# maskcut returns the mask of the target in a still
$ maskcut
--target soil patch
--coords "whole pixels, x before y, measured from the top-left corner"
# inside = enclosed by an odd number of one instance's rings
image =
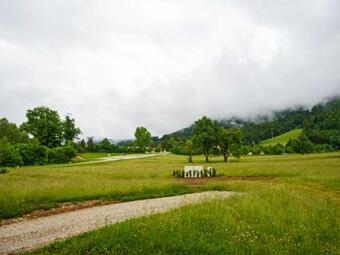
[[[222,176],[221,177],[217,177],[197,178],[184,178],[185,183],[190,186],[199,186],[204,184],[208,182],[214,182],[233,181],[248,181],[267,180],[271,180],[275,178],[272,176]]]

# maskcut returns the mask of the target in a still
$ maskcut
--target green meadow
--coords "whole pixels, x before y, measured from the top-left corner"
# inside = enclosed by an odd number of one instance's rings
[[[8,173],[0,175],[0,218],[15,217],[34,210],[56,207],[61,202],[79,201],[97,199],[108,201],[124,201],[173,195],[208,190],[227,190],[236,191],[238,195],[226,200],[217,200],[184,207],[166,213],[129,220],[53,244],[48,247],[32,252],[36,254],[48,254],[52,253],[63,254],[339,254],[340,202],[340,153],[326,153],[322,154],[266,156],[247,156],[224,163],[220,157],[211,157],[210,162],[205,164],[202,156],[194,157],[194,164],[215,167],[219,176],[272,176],[270,180],[210,181],[199,187],[190,187],[181,179],[176,179],[171,176],[173,170],[181,169],[188,164],[186,156],[167,155],[138,159],[82,165],[58,165],[27,167],[10,169]]]
[[[298,138],[301,134],[303,130],[301,129],[295,129],[288,132],[282,134],[278,136],[274,137],[270,139],[265,140],[259,143],[262,145],[274,145],[280,143],[280,144],[285,145],[288,143],[289,139],[296,138]]]
[[[45,209],[58,206],[60,202],[79,201],[94,199],[115,200],[124,201],[152,197],[156,197],[186,193],[192,191],[182,180],[172,178],[172,170],[182,169],[187,163],[187,157],[175,155],[164,155],[153,157],[120,161],[97,163],[82,165],[52,165],[16,168],[9,169],[8,173],[0,175],[0,218],[7,218],[14,217],[38,209]],[[251,156],[243,157],[239,160],[233,159],[229,163],[224,163],[221,157],[211,157],[209,164],[204,163],[203,157],[194,157],[194,164],[216,167],[218,175],[235,176],[271,176],[275,177],[269,184],[281,183],[319,190],[336,190],[340,185],[340,153],[323,154],[294,155],[284,156]],[[217,188],[221,185],[226,189],[246,190],[249,186],[246,182],[228,182],[207,184],[199,189]],[[269,185],[267,181],[262,185]]]
[[[62,242],[57,242],[45,248],[32,252],[32,254],[185,254],[302,254],[339,254],[339,205],[330,194],[316,193],[298,189],[293,189],[280,185],[268,186],[248,184],[247,193],[235,196],[226,200],[217,200],[181,208],[162,214],[133,219],[114,225],[109,226],[74,237]]]

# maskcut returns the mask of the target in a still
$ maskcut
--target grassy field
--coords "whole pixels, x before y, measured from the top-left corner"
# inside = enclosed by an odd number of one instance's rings
[[[155,157],[123,161],[107,162],[86,165],[46,166],[25,167],[14,169],[10,169],[8,173],[0,175],[0,218],[7,218],[17,216],[38,209],[56,207],[58,202],[79,201],[93,199],[121,200],[123,201],[143,198],[185,193],[192,191],[182,181],[171,177],[172,171],[178,169],[182,169],[188,159],[184,156],[167,155]],[[278,156],[258,156],[244,157],[240,160],[228,163],[224,163],[221,158],[212,157],[210,164],[205,164],[202,157],[194,157],[195,162],[206,166],[210,165],[216,168],[219,174],[234,176],[271,176],[276,177],[272,183],[286,183],[318,189],[339,188],[340,153],[335,153],[323,154]],[[245,189],[249,185],[243,185],[244,181],[240,183],[227,182],[222,184],[229,189]],[[214,183],[215,187],[220,183]]]
[[[190,192],[188,187],[174,179],[169,177],[171,170],[178,167],[182,168],[184,161],[173,161],[171,157],[150,158],[110,162],[96,163],[84,165],[58,165],[26,167],[10,169],[8,173],[0,175],[0,218],[8,218],[18,216],[39,209],[46,209],[56,207],[60,202],[91,200],[96,199],[125,201],[153,197],[159,197]]]
[[[54,207],[60,202],[94,199],[115,200],[122,201],[179,194],[195,191],[212,190],[228,190],[239,191],[242,195],[236,196],[229,200],[219,200],[179,209],[163,214],[131,220],[70,239],[35,252],[39,254],[57,253],[62,254],[220,254],[339,254],[340,202],[339,198],[340,176],[340,153],[275,156],[248,156],[225,164],[220,157],[212,157],[210,163],[205,164],[202,157],[194,157],[195,164],[216,167],[218,175],[235,176],[271,176],[275,179],[263,181],[229,181],[209,182],[194,189],[186,185],[183,181],[171,177],[172,170],[181,169],[187,164],[185,156],[167,155],[148,158],[75,166],[45,166],[10,169],[9,173],[0,175],[0,218],[14,217],[36,209]]]
[[[281,145],[286,145],[291,138],[296,138],[300,136],[302,132],[302,129],[295,129],[280,135],[272,138],[270,139],[265,140],[260,143],[262,145],[274,145],[278,143],[283,144]]]
[[[339,207],[328,194],[318,195],[281,186],[269,187],[251,186],[246,194],[226,200],[218,200],[185,207],[166,213],[129,220],[119,224],[110,226],[75,237],[62,242],[55,243],[46,248],[33,252],[33,254],[168,254],[288,254],[339,254]]]

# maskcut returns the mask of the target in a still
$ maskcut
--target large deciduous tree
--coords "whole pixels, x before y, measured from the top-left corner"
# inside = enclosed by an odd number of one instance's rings
[[[2,118],[1,120],[0,118],[0,139],[3,138],[7,139],[7,142],[11,144],[23,143],[28,142],[29,139],[27,134],[19,129],[15,123],[10,123],[6,118]]]
[[[134,132],[135,140],[135,144],[139,147],[143,148],[149,146],[151,142],[151,135],[149,131],[144,127],[137,127],[135,133]]]
[[[218,139],[219,130],[220,128],[217,122],[205,116],[200,119],[196,121],[193,127],[193,139],[195,143],[196,144],[202,148],[204,156],[205,156],[205,161],[208,162],[209,160],[209,150],[215,145],[217,145]]]
[[[37,107],[32,110],[28,110],[26,114],[27,121],[21,125],[21,129],[25,131],[30,134],[38,140],[40,144],[47,146],[51,148],[53,147],[60,146],[63,138],[63,127],[62,122],[57,112],[47,107],[40,106],[42,107]]]
[[[111,151],[111,142],[106,138],[104,138],[99,144],[100,150],[108,153]]]
[[[236,156],[240,153],[238,153],[242,140],[242,135],[240,130],[238,129],[229,129],[221,128],[219,133],[218,140],[218,144],[222,153],[224,158],[224,162],[227,162],[228,158],[231,154],[235,154]]]

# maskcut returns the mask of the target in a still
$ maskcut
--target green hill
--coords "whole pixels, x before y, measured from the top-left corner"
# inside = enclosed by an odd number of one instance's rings
[[[302,132],[302,129],[295,129],[288,132],[282,134],[278,136],[274,137],[270,139],[265,140],[259,143],[262,145],[273,145],[279,143],[284,145],[288,142],[290,138],[296,138],[300,136]]]

